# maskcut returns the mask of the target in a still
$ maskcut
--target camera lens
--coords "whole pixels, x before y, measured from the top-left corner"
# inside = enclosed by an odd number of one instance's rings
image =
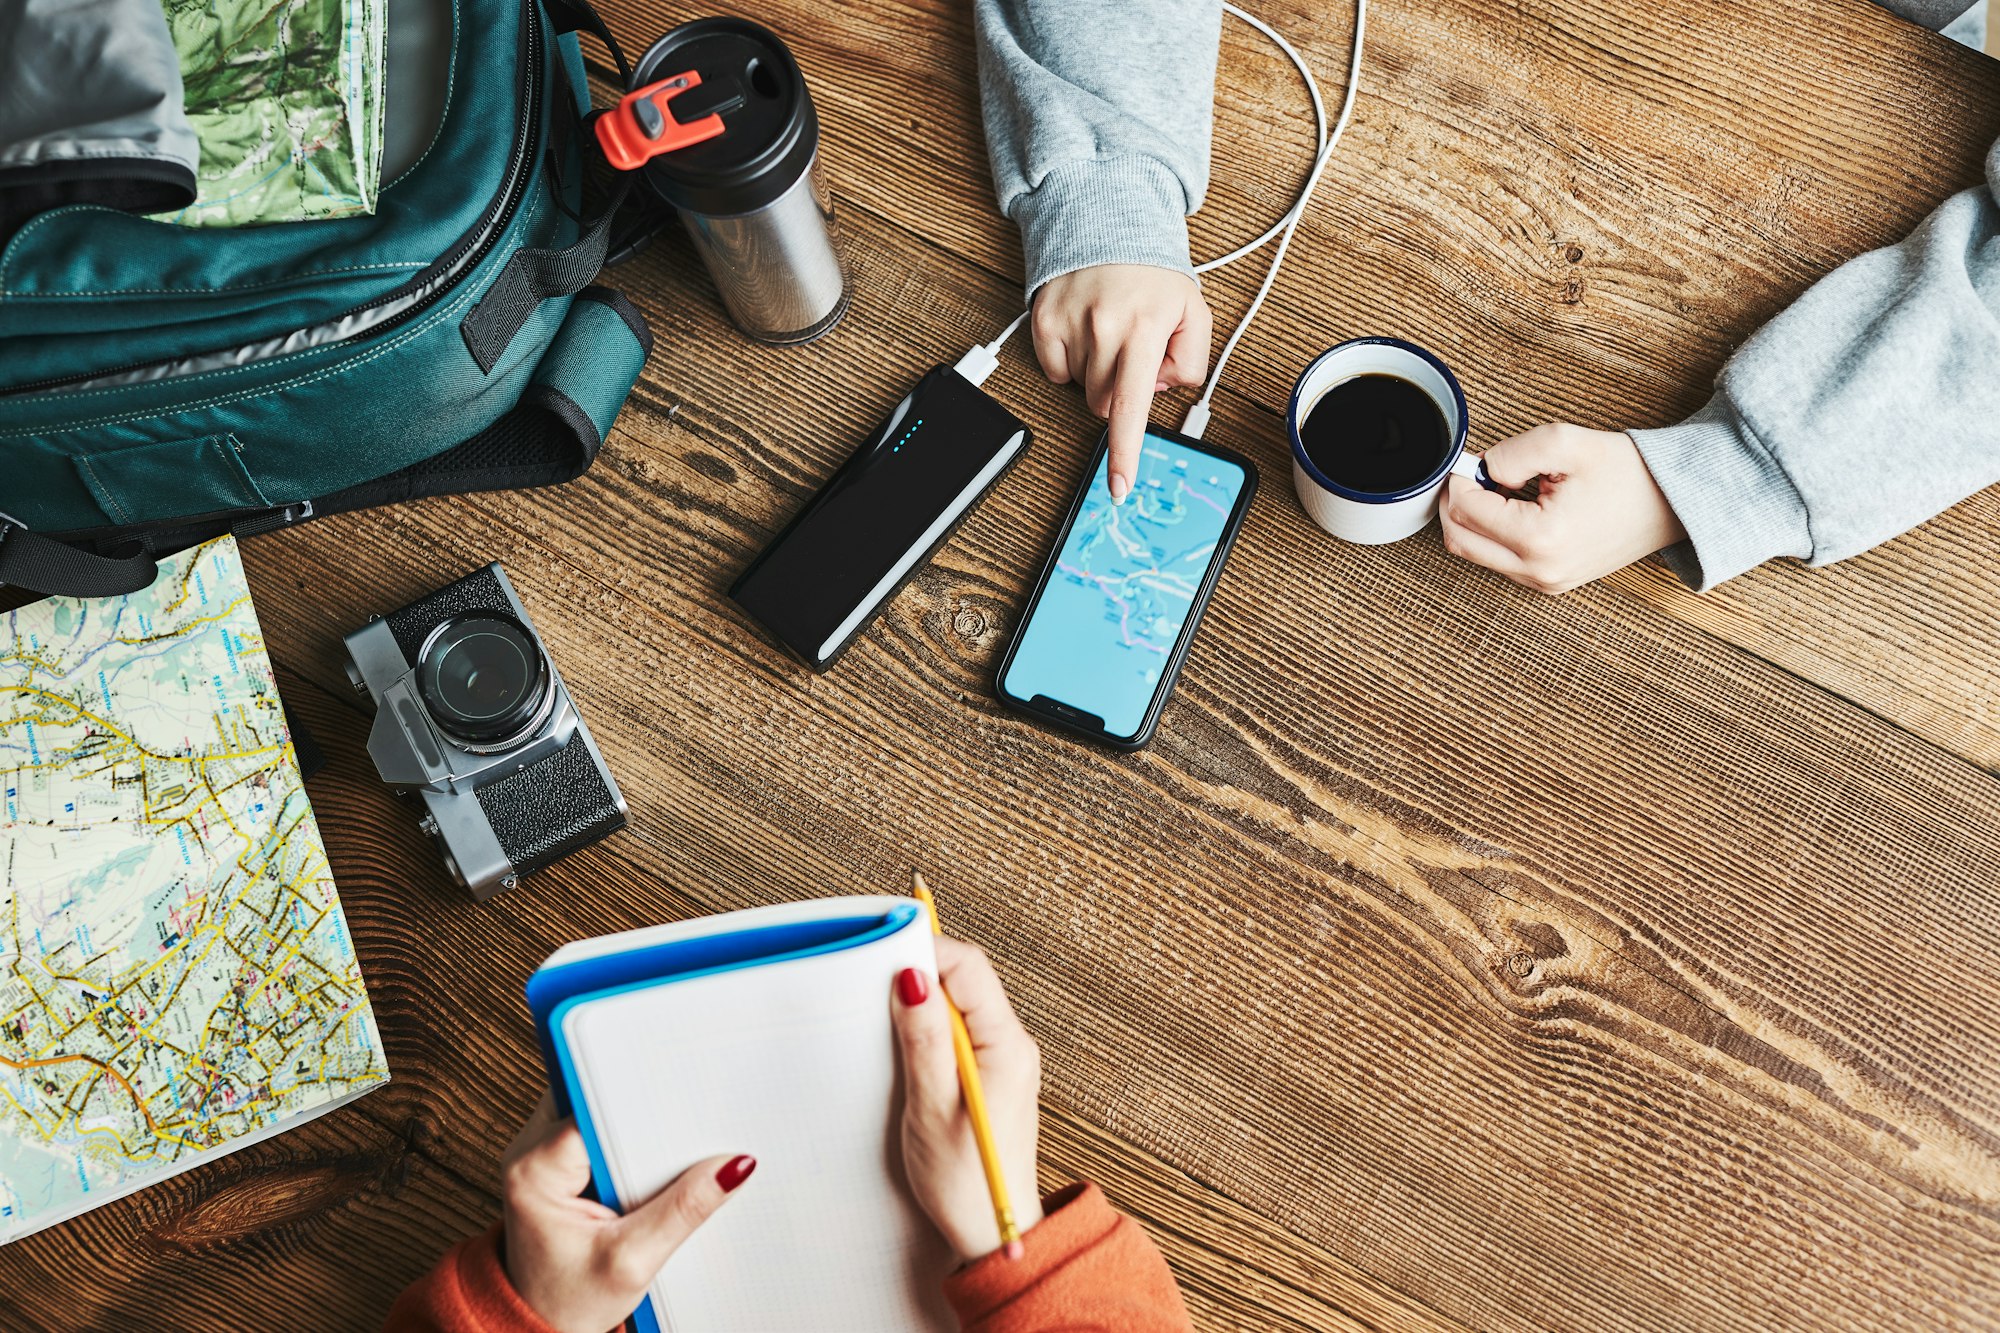
[[[482,612],[452,618],[433,632],[420,653],[418,687],[437,725],[454,737],[471,745],[491,744],[517,738],[537,721],[550,690],[550,675],[539,644],[520,622],[496,613]]]

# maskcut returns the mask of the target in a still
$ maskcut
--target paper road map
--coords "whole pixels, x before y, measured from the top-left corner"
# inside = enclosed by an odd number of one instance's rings
[[[124,598],[49,599],[0,617],[0,1130],[0,1243],[15,1238],[282,1129],[386,1081],[387,1069],[353,949],[297,765],[233,538],[167,559],[150,589]]]

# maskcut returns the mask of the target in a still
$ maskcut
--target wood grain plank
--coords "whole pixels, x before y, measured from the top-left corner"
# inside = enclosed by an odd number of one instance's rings
[[[950,326],[1005,298],[995,279],[889,227],[868,229],[853,321],[746,394],[748,368],[674,354],[727,341],[711,311],[675,298],[691,272],[631,277],[666,349],[596,474],[564,491],[423,504],[323,523],[268,541],[252,572],[271,642],[332,688],[338,631],[493,555],[512,571],[635,804],[634,827],[614,843],[619,892],[585,902],[557,876],[495,907],[554,940],[649,918],[665,883],[710,909],[899,882],[911,856],[940,868],[958,926],[994,951],[1050,1056],[1049,1107],[1106,1128],[1444,1318],[1477,1327],[1878,1327],[1906,1318],[1990,1327],[2000,1246],[2000,933],[2000,783],[1875,717],[1607,588],[1555,602],[1480,583],[1427,537],[1373,554],[1323,544],[1283,493],[1273,448],[1258,452],[1267,483],[1157,747],[1127,759],[1075,748],[1016,723],[990,705],[986,677],[1070,480],[1087,427],[1072,401],[1018,370],[995,390],[1056,427],[834,674],[816,678],[781,661],[719,597],[725,582],[896,390],[895,369],[946,355]],[[867,264],[906,276],[960,315],[921,326],[889,318]],[[1218,417],[1233,439],[1270,439],[1270,415],[1231,396]]]
[[[796,44],[828,123],[828,161],[854,258],[855,313],[824,342],[778,354],[733,339],[684,247],[670,243],[620,272],[662,342],[593,475],[553,492],[423,502],[254,540],[245,556],[287,697],[326,735],[335,766],[312,786],[396,1079],[349,1110],[0,1252],[0,1324],[232,1328],[247,1307],[300,1327],[365,1328],[444,1247],[493,1215],[493,1160],[541,1086],[518,986],[539,957],[575,936],[797,896],[900,884],[913,857],[938,872],[953,927],[992,951],[1047,1057],[1046,1171],[1093,1174],[1161,1240],[1203,1329],[2000,1328],[2000,802],[1989,564],[2000,521],[1990,493],[1836,571],[1768,568],[1699,600],[1645,570],[1548,602],[1447,559],[1432,534],[1371,553],[1326,543],[1290,500],[1277,407],[1305,354],[1353,331],[1402,331],[1444,349],[1472,390],[1482,442],[1546,416],[1669,420],[1745,332],[1840,258],[1895,236],[1974,171],[2000,120],[1993,68],[1856,0],[1632,6],[1427,0],[1384,8],[1360,117],[1212,429],[1254,455],[1266,484],[1153,751],[1114,757],[1044,736],[994,707],[988,677],[1094,430],[1075,400],[1012,359],[990,387],[1037,425],[1037,448],[831,676],[786,664],[722,598],[727,582],[917,371],[991,334],[1018,299],[1018,243],[990,208],[964,8],[945,0],[820,9],[778,0],[757,11]],[[506,561],[634,805],[633,827],[481,907],[451,892],[411,817],[371,781],[337,659],[340,633],[492,557]],[[1194,232],[1208,253],[1282,208],[1297,177],[1273,155],[1305,143],[1290,73],[1233,25],[1226,31],[1215,188]],[[1271,14],[1328,71],[1345,63],[1346,8],[1275,0]],[[697,11],[629,0],[610,11],[629,38]],[[1240,269],[1209,284],[1225,316],[1258,276]]]
[[[256,1326],[330,1330],[378,1328],[393,1296],[422,1272],[443,1248],[439,1238],[471,1233],[482,1226],[495,1205],[469,1199],[466,1187],[356,1108],[347,1109],[7,1247],[0,1255],[0,1324],[10,1330],[236,1330]]]
[[[700,896],[630,869],[609,845],[591,849],[539,878],[540,902],[507,898],[479,907],[443,883],[431,845],[416,832],[412,810],[375,781],[365,752],[367,720],[356,704],[283,671],[286,700],[329,754],[329,769],[310,784],[391,1065],[393,1083],[327,1118],[0,1251],[0,1324],[9,1329],[146,1326],[145,1311],[174,1309],[177,1329],[240,1329],[245,1309],[301,1329],[375,1327],[394,1295],[456,1241],[482,1229],[498,1214],[498,1157],[545,1086],[520,991],[524,978],[556,945],[620,919],[677,920],[709,909]],[[1044,1119],[1044,1186],[1052,1190],[1076,1178],[1097,1178],[1162,1241],[1206,1328],[1451,1330],[1448,1323],[1272,1226],[1099,1127],[1053,1111]]]
[[[1305,1244],[1255,1213],[1084,1119],[1064,1113],[1045,1111],[1042,1134],[1043,1184],[1052,1189],[1077,1178],[1096,1181],[1118,1208],[1141,1219],[1174,1268],[1198,1327],[1255,1330],[1301,1329],[1322,1333],[1389,1331],[1440,1333],[1463,1328],[1357,1272],[1333,1253]]]
[[[1392,332],[1439,350],[1468,388],[1475,448],[1550,419],[1609,427],[1665,425],[1698,408],[1727,352],[1817,278],[1853,254],[1900,239],[1944,196],[1980,181],[1985,149],[2000,133],[2000,65],[1859,0],[1657,6],[1429,0],[1376,13],[1356,118],[1309,214],[1265,318],[1239,347],[1230,382],[1263,407],[1278,411],[1308,356],[1349,336]],[[2000,667],[1991,651],[2000,604],[1987,572],[2000,540],[2000,503],[1988,492],[1900,540],[1829,572],[1772,564],[1698,601],[1646,567],[1614,581],[1655,608],[1792,670],[1989,769],[2000,768]],[[797,47],[825,118],[828,170],[842,197],[1012,279],[1021,272],[1014,229],[996,221],[977,108],[968,7],[946,0],[850,7],[834,23],[817,7],[789,0],[756,9]],[[1310,151],[1307,104],[1289,65],[1243,25],[1228,22],[1218,83],[1214,183],[1193,227],[1196,254],[1220,254],[1285,210]],[[1297,42],[1336,96],[1353,27],[1348,6],[1277,0],[1257,10]],[[610,7],[615,27],[639,40],[696,13],[686,5],[634,0]],[[1218,320],[1233,320],[1263,272],[1254,260],[1206,279]],[[948,317],[906,274],[889,304],[910,319]],[[959,336],[983,340],[1001,325],[973,322]],[[1156,416],[1176,421],[1186,396],[1171,397]]]

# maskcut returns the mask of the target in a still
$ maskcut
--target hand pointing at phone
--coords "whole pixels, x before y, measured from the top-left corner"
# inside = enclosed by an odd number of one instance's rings
[[[1200,385],[1206,376],[1212,321],[1196,281],[1180,272],[1144,264],[1109,264],[1079,269],[1048,281],[1036,293],[1031,324],[1038,359],[1052,383],[1080,382],[1091,411],[1109,422],[1109,491],[1121,504],[1133,485],[1154,393],[1170,388]]]

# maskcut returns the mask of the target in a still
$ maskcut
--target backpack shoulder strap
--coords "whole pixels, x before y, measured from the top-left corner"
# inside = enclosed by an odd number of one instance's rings
[[[15,586],[37,591],[87,597],[115,596],[135,592],[150,586],[157,574],[156,558],[142,547],[129,556],[105,556],[88,552],[33,532],[6,514],[0,514],[0,586]]]

